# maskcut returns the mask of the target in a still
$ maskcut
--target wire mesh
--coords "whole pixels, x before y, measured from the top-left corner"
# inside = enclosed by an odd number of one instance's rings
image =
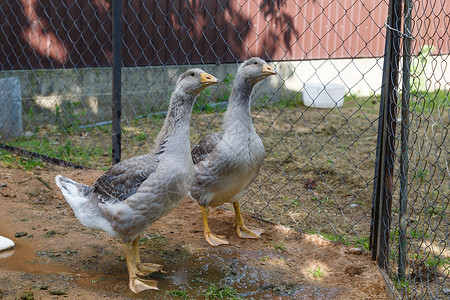
[[[169,97],[178,75],[190,67],[199,66],[222,80],[222,84],[202,92],[194,106],[191,127],[191,143],[196,144],[204,134],[219,130],[238,64],[249,57],[258,56],[274,65],[279,75],[257,85],[253,97],[252,112],[255,129],[265,143],[266,155],[262,169],[243,200],[245,211],[262,219],[364,248],[368,247],[372,203],[387,12],[388,1],[279,1],[122,1],[122,76],[122,159],[148,152],[164,120]],[[3,144],[92,168],[107,169],[111,163],[112,67],[112,2],[108,0],[91,1],[7,0],[0,3],[0,64],[0,79],[15,78],[13,86],[2,98],[11,98],[19,84],[21,107],[1,109],[0,127]],[[449,124],[448,75],[446,70],[449,48],[446,25],[449,17],[449,4],[436,1],[413,1],[413,8],[410,118],[407,233],[407,278],[400,280],[396,274],[398,255],[398,212],[399,169],[395,167],[389,258],[392,283],[403,296],[423,298],[444,296],[450,261],[448,252],[449,144],[447,133]],[[318,108],[319,100],[342,92],[344,101],[329,108]],[[2,129],[8,122],[22,125],[12,137]],[[400,152],[400,128],[395,136],[396,166]],[[2,150],[1,157],[12,155]],[[305,99],[310,99],[315,103],[309,106]],[[314,92],[314,83],[321,88]]]
[[[403,18],[404,27],[403,32],[396,32],[403,42],[403,49],[392,49],[396,56],[404,55],[403,66],[392,71],[398,73],[400,69],[404,82],[393,84],[403,88],[391,91],[403,99],[402,103],[394,101],[394,113],[397,117],[395,122],[382,129],[392,134],[393,141],[390,145],[393,151],[392,164],[386,167],[392,170],[391,200],[393,204],[387,212],[386,221],[382,225],[383,236],[388,236],[386,254],[378,263],[389,277],[388,282],[400,299],[444,299],[449,297],[448,278],[450,272],[448,246],[449,214],[448,210],[450,186],[448,162],[449,156],[449,140],[447,136],[450,123],[450,104],[448,94],[449,79],[445,74],[445,66],[448,59],[448,46],[441,40],[448,40],[448,33],[443,33],[437,24],[449,17],[450,7],[437,2],[427,1],[403,1],[403,5],[398,6],[394,14],[399,23]],[[434,39],[437,33],[440,39]]]

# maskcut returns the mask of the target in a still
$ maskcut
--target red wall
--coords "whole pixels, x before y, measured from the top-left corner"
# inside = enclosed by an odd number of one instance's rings
[[[297,1],[289,0],[183,1],[135,1],[122,1],[123,19],[122,31],[123,41],[122,53],[124,66],[136,66],[174,64],[220,63],[240,61],[252,56],[258,56],[271,60],[293,60],[339,58],[372,57],[383,56],[384,48],[385,23],[387,16],[387,2],[368,0],[355,1],[347,0],[303,0]],[[2,0],[0,4],[0,69],[59,68],[110,66],[112,57],[111,34],[112,30],[111,11],[112,5],[110,0]],[[450,24],[450,1],[423,1],[415,1],[413,33],[416,37],[413,43],[416,54],[424,44],[432,44],[443,53],[449,53],[449,35],[446,29]]]

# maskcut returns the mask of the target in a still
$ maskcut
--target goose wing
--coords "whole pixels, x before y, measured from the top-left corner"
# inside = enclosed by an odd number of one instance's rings
[[[200,140],[200,141],[197,145],[192,148],[191,153],[194,165],[196,165],[200,162],[205,160],[207,155],[213,152],[219,142],[222,140],[224,133],[223,131],[219,132],[216,132],[209,134]]]
[[[113,166],[109,170],[96,180],[93,186],[93,191],[102,202],[105,203],[112,204],[116,202],[125,200],[135,193],[143,182],[153,173],[155,173],[159,163],[159,160],[157,156],[152,156],[142,155],[123,161]]]

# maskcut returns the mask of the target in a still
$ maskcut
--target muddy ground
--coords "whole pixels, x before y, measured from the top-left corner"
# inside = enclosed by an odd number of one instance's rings
[[[53,178],[60,173],[79,181],[90,184],[103,172],[96,170],[75,170],[49,165],[27,171],[15,168],[8,168],[0,164],[0,235],[13,239],[16,244],[15,250],[0,254],[0,299],[54,299],[58,298],[81,299],[172,299],[171,291],[184,291],[193,299],[204,299],[204,292],[213,285],[217,287],[231,286],[245,299],[387,299],[383,281],[376,266],[366,253],[359,255],[350,253],[350,247],[328,241],[315,235],[304,234],[285,227],[262,222],[245,215],[247,225],[262,228],[266,231],[261,240],[240,240],[233,231],[234,212],[224,207],[211,210],[210,223],[213,232],[227,236],[232,245],[212,248],[203,240],[201,214],[198,205],[187,198],[170,214],[154,224],[143,233],[140,246],[142,260],[163,264],[167,273],[157,279],[160,291],[146,291],[136,295],[129,290],[127,272],[120,241],[111,238],[105,233],[84,228],[79,222],[55,185]]]

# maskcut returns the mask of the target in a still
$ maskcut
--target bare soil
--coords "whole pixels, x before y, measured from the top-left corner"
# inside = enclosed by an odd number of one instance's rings
[[[224,207],[211,210],[210,223],[213,232],[227,236],[232,245],[214,248],[208,245],[203,238],[201,217],[198,205],[187,198],[171,213],[144,231],[140,246],[142,260],[162,264],[167,273],[157,278],[160,291],[146,291],[136,295],[128,289],[128,277],[123,255],[121,242],[110,237],[105,233],[84,228],[78,221],[54,183],[54,175],[61,174],[87,184],[92,184],[103,171],[95,170],[85,170],[81,171],[48,165],[27,171],[0,165],[0,235],[13,239],[16,244],[15,250],[0,254],[0,299],[55,299],[61,297],[75,299],[173,299],[168,291],[184,291],[194,299],[204,299],[203,293],[212,285],[219,287],[232,286],[243,298],[252,299],[387,299],[384,283],[375,264],[371,261],[368,253],[352,254],[350,247],[323,239],[317,235],[306,234],[283,226],[260,221],[245,215],[247,225],[265,229],[261,240],[240,240],[233,230],[234,212]]]

